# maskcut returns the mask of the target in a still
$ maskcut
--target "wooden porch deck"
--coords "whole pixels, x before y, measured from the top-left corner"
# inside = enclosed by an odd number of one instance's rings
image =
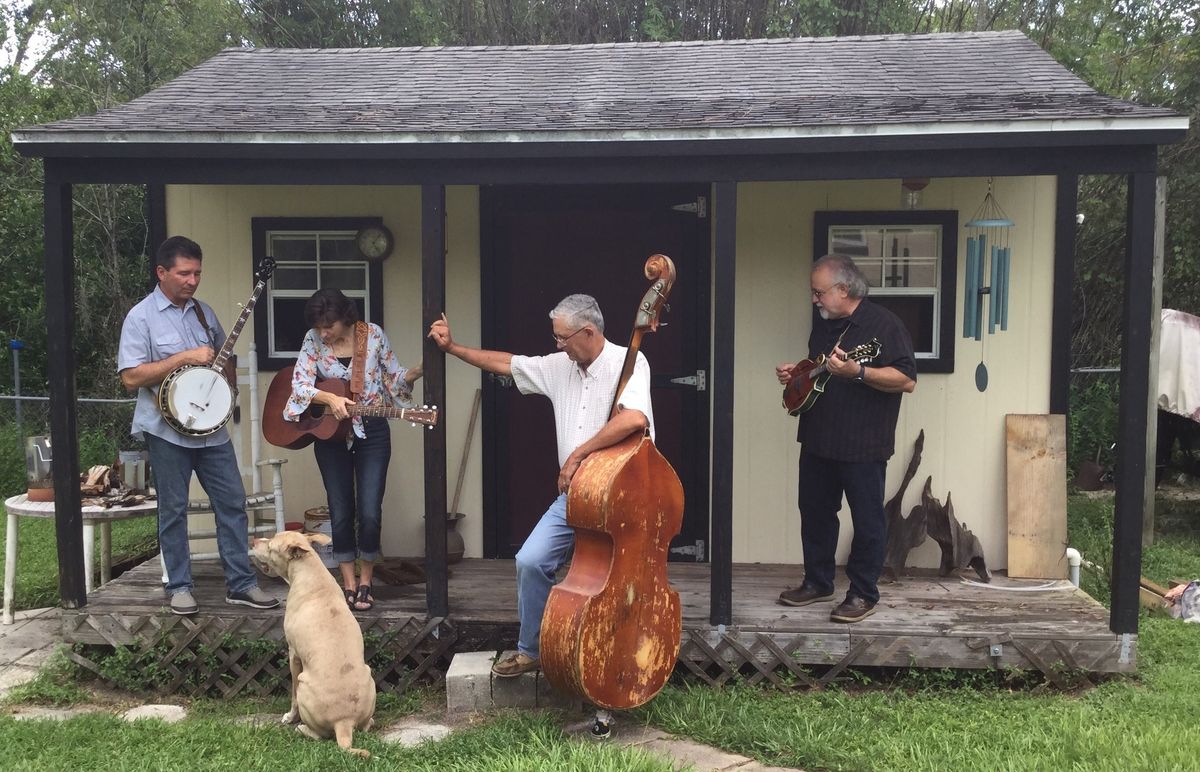
[[[796,583],[802,569],[793,565],[735,564],[733,624],[721,628],[708,623],[709,567],[705,564],[671,563],[669,575],[683,602],[684,629],[679,668],[716,685],[738,678],[755,682],[824,684],[848,667],[988,668],[1007,667],[1037,670],[1056,682],[1064,671],[1129,672],[1136,667],[1136,638],[1122,651],[1121,638],[1108,630],[1108,611],[1065,581],[1052,590],[1035,592],[999,589],[1047,584],[998,576],[989,588],[964,584],[956,577],[908,575],[881,587],[883,596],[874,616],[852,626],[829,621],[830,602],[795,609],[776,604],[779,591]],[[224,585],[217,562],[195,563],[193,569],[200,614],[183,619],[167,612],[157,561],[149,561],[94,592],[85,608],[62,611],[63,629],[66,642],[163,649],[161,664],[176,675],[167,690],[230,694],[243,688],[262,693],[287,673],[277,654],[254,662],[245,640],[283,641],[282,608],[266,612],[223,603]],[[375,586],[376,608],[359,615],[367,641],[368,657],[382,688],[403,689],[417,677],[443,672],[453,652],[513,648],[517,630],[515,571],[511,560],[465,560],[450,567],[450,617],[426,619],[424,585]],[[208,652],[226,650],[219,658],[232,674],[200,674],[169,660],[193,660],[197,646]],[[286,598],[286,585],[279,579],[261,579],[263,590]],[[88,667],[87,656],[76,655],[76,661]]]

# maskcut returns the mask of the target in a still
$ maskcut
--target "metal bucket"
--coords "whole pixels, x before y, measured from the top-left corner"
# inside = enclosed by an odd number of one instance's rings
[[[47,502],[54,500],[52,468],[52,456],[50,438],[45,436],[31,436],[26,439],[25,448],[28,496],[28,500]]]
[[[306,510],[304,529],[305,533],[319,533],[328,536],[332,539],[332,529],[328,506],[321,506]],[[321,559],[322,563],[328,568],[335,568],[339,565],[334,558],[332,544],[327,545],[313,544],[313,548]]]

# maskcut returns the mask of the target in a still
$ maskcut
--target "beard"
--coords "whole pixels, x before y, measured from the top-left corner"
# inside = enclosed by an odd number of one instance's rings
[[[818,308],[818,312],[820,317],[824,320],[830,319],[829,311],[822,307],[823,308]]]

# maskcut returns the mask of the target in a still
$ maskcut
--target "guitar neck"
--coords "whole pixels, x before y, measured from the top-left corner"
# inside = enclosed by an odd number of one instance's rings
[[[408,420],[408,415],[415,409],[383,406],[347,405],[346,409],[349,414],[353,416],[374,417],[381,417],[391,419]]]
[[[241,313],[228,334],[225,341],[210,367],[215,370],[220,371],[232,354],[233,349],[240,334],[251,314],[258,298],[265,287],[266,280],[259,280],[246,304],[244,305]]]

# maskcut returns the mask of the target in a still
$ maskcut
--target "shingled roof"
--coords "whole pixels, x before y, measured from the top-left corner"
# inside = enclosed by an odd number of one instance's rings
[[[1164,126],[1161,119],[1183,120],[1170,110],[1133,104],[1097,93],[1018,31],[835,38],[549,46],[346,49],[228,49],[145,96],[101,112],[20,130],[17,142],[293,142],[562,141],[781,137],[888,131],[894,133],[1039,130],[1089,122],[1091,128]]]

